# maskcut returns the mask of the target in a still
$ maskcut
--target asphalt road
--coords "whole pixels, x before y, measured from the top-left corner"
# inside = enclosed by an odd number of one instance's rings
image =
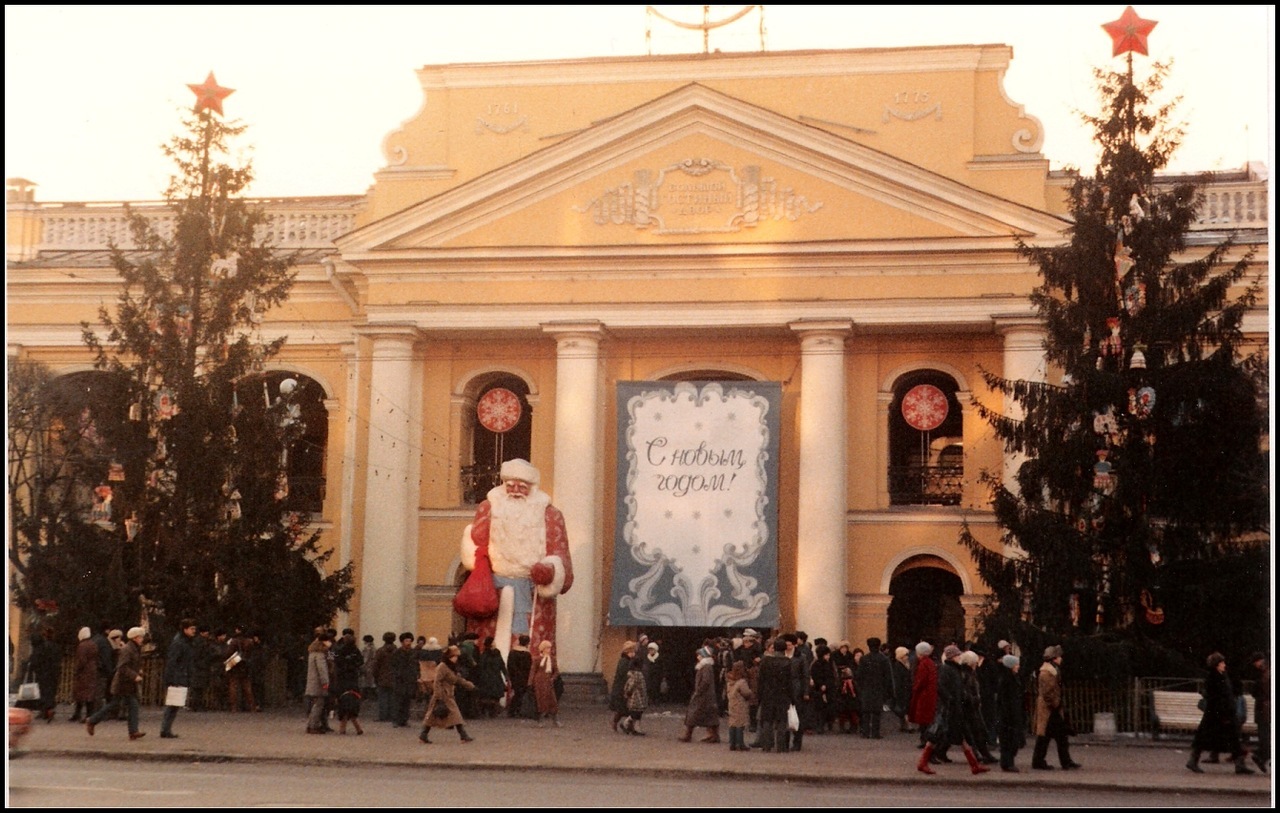
[[[369,807],[417,806],[428,807],[723,807],[727,800],[742,800],[742,806],[785,804],[790,807],[1024,807],[1043,806],[1122,807],[1223,807],[1224,799],[1214,792],[1140,793],[1102,789],[1063,788],[1047,794],[1044,788],[982,786],[976,783],[958,794],[955,787],[924,784],[874,786],[762,777],[700,779],[684,775],[656,773],[648,776],[538,770],[482,770],[454,771],[442,766],[324,766],[191,762],[135,762],[31,755],[9,763],[7,804],[14,807],[270,807],[293,806]],[[1225,799],[1230,806],[1268,807],[1266,797]]]

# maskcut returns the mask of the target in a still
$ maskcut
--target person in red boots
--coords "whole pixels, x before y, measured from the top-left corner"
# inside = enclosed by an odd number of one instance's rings
[[[950,761],[945,758],[945,751],[952,745],[961,745],[973,775],[985,773],[991,770],[980,763],[972,746],[973,738],[964,708],[964,681],[959,660],[962,651],[952,643],[944,649],[943,662],[938,681],[938,706],[934,722],[930,729],[927,743],[916,766],[920,772],[931,775],[935,773],[930,764],[936,750],[943,761]]]

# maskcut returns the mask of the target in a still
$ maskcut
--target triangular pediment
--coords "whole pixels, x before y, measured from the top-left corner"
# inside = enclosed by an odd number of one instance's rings
[[[338,241],[343,254],[354,259],[424,250],[537,247],[600,247],[702,243],[805,243],[839,241],[958,241],[1046,237],[1060,234],[1065,222],[1044,212],[990,194],[818,128],[728,96],[701,85],[692,84],[567,137],[557,143],[358,230]]]

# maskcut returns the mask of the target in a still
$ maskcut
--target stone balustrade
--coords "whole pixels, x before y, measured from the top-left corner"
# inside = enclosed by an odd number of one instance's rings
[[[251,201],[266,210],[266,220],[258,229],[257,236],[283,250],[332,248],[335,239],[355,228],[357,215],[366,203],[361,195],[337,197],[281,199]],[[36,251],[88,251],[108,249],[113,244],[126,249],[135,247],[125,207],[123,203],[35,203],[41,227]],[[150,219],[163,237],[171,237],[175,218],[162,202],[142,202],[130,204],[129,209]]]

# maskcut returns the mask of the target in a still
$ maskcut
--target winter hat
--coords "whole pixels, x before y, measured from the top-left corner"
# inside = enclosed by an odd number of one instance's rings
[[[1054,645],[1046,648],[1044,652],[1044,660],[1054,660],[1052,659],[1063,657],[1063,651],[1061,646]]]
[[[1002,657],[1001,662],[1005,667],[1011,669],[1019,665],[1020,659],[1014,655],[1010,654]]]
[[[943,655],[944,660],[950,660],[959,657],[961,654],[961,650],[955,644],[949,644],[944,648]]]
[[[81,628],[78,632],[78,640],[82,641],[86,640],[90,638],[92,634],[90,628],[86,626]]]
[[[697,649],[697,655],[700,659],[705,658],[712,658],[713,654],[710,648],[705,646]]]
[[[971,668],[977,666],[979,659],[977,652],[970,650],[962,653],[959,658],[959,663],[964,666]]]
[[[908,660],[909,650],[905,647],[900,646],[895,649],[895,659],[902,661]]]
[[[429,649],[433,650],[441,648],[440,647],[437,637],[431,637],[426,640],[425,649]]]
[[[504,482],[508,480],[519,480],[536,486],[540,479],[540,474],[537,468],[525,460],[517,458],[504,462],[500,469],[500,479]]]
[[[934,650],[933,646],[927,642],[921,641],[915,647],[916,654],[921,657],[926,657],[932,654]]]
[[[1208,656],[1206,664],[1209,669],[1213,669],[1225,661],[1225,657],[1220,652],[1213,652]]]
[[[135,638],[145,637],[146,631],[140,627],[133,627],[128,630],[127,638],[131,640]]]
[[[552,648],[552,642],[548,640],[542,640],[538,646],[539,652],[550,651]]]
[[[1010,643],[1006,640],[998,640],[997,649],[1002,651],[1009,647],[1010,647]]]
[[[621,653],[625,655],[634,655],[637,647],[636,641],[626,641],[622,647]]]
[[[758,639],[760,636],[758,632],[753,629],[748,628],[743,632],[742,639],[753,638]]]
[[[660,649],[656,642],[651,642],[647,645],[647,649],[651,652],[656,652]]]

